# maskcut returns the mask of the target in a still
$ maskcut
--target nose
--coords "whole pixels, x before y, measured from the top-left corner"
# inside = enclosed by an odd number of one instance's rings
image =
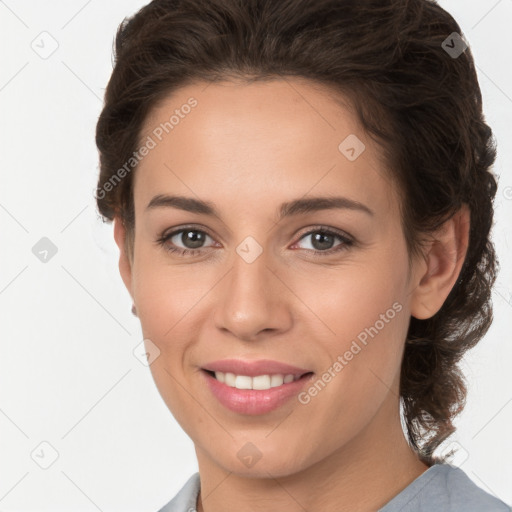
[[[248,341],[256,341],[265,337],[283,332],[290,328],[292,321],[290,298],[291,294],[276,271],[272,269],[264,250],[254,261],[246,259],[235,252],[232,267],[223,280],[217,292],[219,296],[216,301],[215,324],[218,329],[230,333],[239,340]]]

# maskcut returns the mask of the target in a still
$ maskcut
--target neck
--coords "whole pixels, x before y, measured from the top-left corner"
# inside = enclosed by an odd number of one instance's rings
[[[262,512],[270,509],[278,509],[284,512],[302,512],[306,510],[321,510],[325,512],[352,512],[356,510],[361,512],[378,510],[404,489],[427,469],[407,443],[400,424],[399,414],[390,414],[389,409],[383,416],[394,419],[384,429],[381,421],[374,421],[346,445],[305,469],[279,478],[251,478],[228,471],[214,463],[207,454],[196,447],[202,491],[197,504],[197,512],[219,512],[235,509],[239,512]]]

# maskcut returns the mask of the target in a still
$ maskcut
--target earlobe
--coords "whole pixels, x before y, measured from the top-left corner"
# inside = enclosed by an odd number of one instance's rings
[[[120,217],[115,217],[114,222],[114,237],[120,252],[119,263],[119,271],[124,283],[133,299],[133,296],[131,289],[131,280],[132,272],[130,259],[126,250],[126,229]]]
[[[418,319],[428,319],[435,315],[441,308],[457,280],[459,276],[467,251],[469,240],[470,214],[468,206],[464,206],[447,221],[443,225],[437,232],[433,234],[433,238],[426,250],[422,264],[422,271],[416,282],[416,286],[412,293],[411,308],[411,315]]]

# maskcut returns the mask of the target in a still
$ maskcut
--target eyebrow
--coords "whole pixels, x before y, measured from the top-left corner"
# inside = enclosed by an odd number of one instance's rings
[[[324,197],[310,197],[297,199],[282,204],[279,209],[279,220],[295,215],[325,210],[341,209],[359,211],[374,217],[375,213],[370,208],[362,203],[346,197],[339,197],[328,196]],[[189,212],[221,218],[213,203],[190,197],[160,194],[152,198],[146,207],[146,211],[158,208],[175,208]]]
[[[283,203],[279,209],[279,220],[291,216],[324,210],[337,209],[345,209],[363,212],[371,216],[376,215],[369,207],[360,202],[344,197],[324,196],[326,197],[314,197],[302,198]],[[221,220],[221,216],[212,202],[200,200],[195,198],[173,195],[164,195],[160,194],[153,197],[147,205],[146,210],[161,208],[174,208],[193,213],[206,215],[215,217]]]

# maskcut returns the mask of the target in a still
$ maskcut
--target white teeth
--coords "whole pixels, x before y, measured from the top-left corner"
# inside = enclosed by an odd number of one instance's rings
[[[292,382],[294,380],[294,376],[291,374],[284,376],[284,382],[285,384],[288,383]]]
[[[237,375],[235,381],[235,387],[238,389],[252,389],[252,378],[247,376]]]
[[[284,381],[284,377],[281,375],[273,375],[271,376],[270,385],[271,387],[275,387],[283,385]]]
[[[259,390],[265,390],[270,388],[271,379],[269,375],[261,375],[252,378],[252,389]]]
[[[225,378],[224,383],[229,386],[231,387],[235,387],[236,376],[232,373],[225,373]]]
[[[241,375],[237,375],[227,372],[215,372],[215,378],[219,381],[231,387],[240,389],[266,390],[273,387],[277,387],[297,380],[293,374],[281,375],[283,374],[267,375],[261,375],[253,377]]]

